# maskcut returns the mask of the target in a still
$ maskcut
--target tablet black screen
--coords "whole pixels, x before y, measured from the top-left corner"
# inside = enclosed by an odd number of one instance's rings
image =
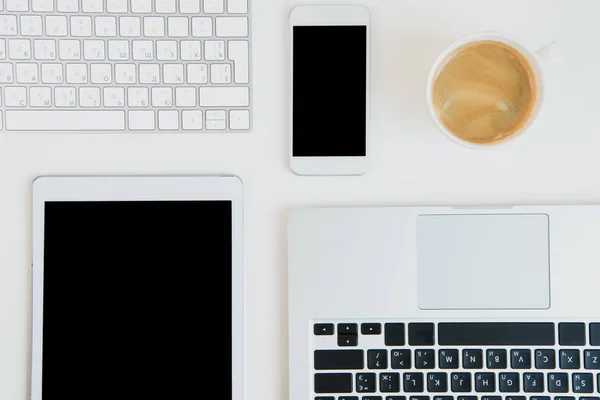
[[[226,387],[231,370],[231,351],[232,207],[230,201],[128,201],[124,202],[47,202],[45,206],[43,328],[43,360],[42,383],[43,400],[175,398],[187,399],[200,398],[218,388],[220,398],[231,398],[231,387]],[[218,381],[219,388],[212,387]]]

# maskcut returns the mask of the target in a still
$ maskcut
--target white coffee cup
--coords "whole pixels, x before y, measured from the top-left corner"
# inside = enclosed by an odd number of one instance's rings
[[[538,59],[539,55],[556,42],[545,46],[534,53],[515,40],[505,35],[494,32],[482,32],[469,35],[460,39],[449,46],[436,60],[432,67],[427,81],[426,96],[428,106],[430,113],[439,129],[450,139],[469,148],[485,148],[494,147],[511,141],[520,136],[526,131],[536,118],[542,106],[544,100],[545,88],[542,71]],[[535,75],[536,91],[535,103],[527,120],[518,130],[511,135],[500,141],[483,144],[469,142],[457,137],[444,126],[435,111],[432,99],[432,88],[441,66],[448,60],[448,56],[452,54],[456,49],[468,43],[485,40],[491,40],[501,42],[510,46],[518,51],[527,59]]]

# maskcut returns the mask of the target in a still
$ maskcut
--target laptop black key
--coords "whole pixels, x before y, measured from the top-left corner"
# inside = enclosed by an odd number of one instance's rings
[[[351,373],[316,373],[314,377],[314,387],[315,393],[352,393],[353,388],[352,375]]]
[[[573,396],[556,396],[555,395],[554,400],[575,400],[577,399]]]
[[[361,334],[366,335],[377,335],[381,334],[381,324],[379,323],[362,323],[361,326]]]
[[[335,397],[331,396],[318,396],[313,399],[315,400],[335,400]]]
[[[387,350],[383,349],[378,350],[368,350],[367,355],[367,365],[368,369],[388,369],[387,354]]]
[[[394,395],[392,396],[387,396],[386,395],[385,400],[406,400],[406,396],[400,396]]]
[[[471,373],[451,373],[451,382],[452,392],[459,393],[467,393],[471,392],[472,385],[471,378]]]
[[[403,379],[404,389],[403,391],[407,393],[419,393],[424,391],[424,385],[423,381],[424,381],[423,373],[404,373]]]
[[[477,396],[458,396],[457,400],[478,400]]]
[[[379,385],[380,391],[385,393],[396,392],[400,392],[400,373],[380,373],[379,378]]]
[[[443,393],[448,391],[447,378],[447,373],[427,373],[427,388],[428,392],[437,393]]]
[[[391,369],[410,369],[412,364],[411,357],[411,350],[395,349],[391,351]]]
[[[532,400],[551,400],[551,397],[549,396],[530,396],[529,399]]]
[[[459,353],[457,349],[443,349],[438,352],[439,356],[439,360],[438,362],[439,368],[444,369],[459,369]]]
[[[578,373],[572,375],[572,391],[575,393],[594,393],[594,378],[593,374],[589,373]]]
[[[438,323],[438,340],[440,345],[462,345],[466,346],[471,345],[475,346],[482,345],[505,345],[509,346],[524,345],[555,345],[555,336],[554,323]]]
[[[405,346],[405,323],[385,323],[385,331],[384,338],[386,346]]]
[[[560,350],[560,369],[580,369],[580,354],[579,350]]]
[[[487,369],[507,369],[507,353],[505,349],[488,349],[486,355],[487,353]]]
[[[356,392],[361,393],[376,392],[376,373],[356,373]]]
[[[505,400],[525,400],[527,399],[526,396],[507,396],[506,395]]]
[[[580,399],[578,400],[600,400],[600,397],[588,396],[583,396],[578,398]]]
[[[427,346],[435,344],[435,335],[434,333],[435,327],[433,323],[408,323],[409,337],[409,345],[420,346]]]
[[[584,361],[585,369],[594,370],[600,370],[600,350],[585,350],[584,353]]]
[[[475,391],[479,393],[492,393],[496,391],[496,373],[475,373]]]
[[[556,369],[556,358],[555,351],[551,349],[539,349],[535,351],[535,365],[536,369]]]
[[[342,396],[338,397],[338,400],[359,400],[359,397],[357,396]]]
[[[335,370],[358,369],[364,369],[364,350],[315,350],[314,355],[314,368],[317,370]]]
[[[544,380],[545,378],[543,373],[523,373],[523,382],[524,392],[529,393],[544,393]]]
[[[411,396],[410,395],[409,400],[430,400],[430,397],[428,396]]]
[[[473,349],[471,350],[463,350],[463,368],[468,369],[483,369],[483,351],[479,349]]]
[[[381,400],[383,399],[382,396],[364,396],[363,395],[362,400]]]
[[[591,323],[590,326],[590,344],[593,346],[600,346],[600,323]]]
[[[433,396],[433,400],[454,400],[454,396],[442,395],[436,395],[438,396]]]
[[[333,335],[334,333],[334,324],[330,323],[317,323],[319,324],[314,324],[313,331],[314,331],[314,335]]]
[[[338,335],[337,338],[337,342],[338,346],[358,346],[358,324],[354,323],[341,323],[337,325],[337,331]]]
[[[559,333],[559,344],[563,346],[581,346],[586,344],[586,328],[584,323],[558,323]]]
[[[498,377],[499,383],[500,392],[509,393],[516,393],[520,392],[520,373],[499,373]]]
[[[502,396],[483,396],[482,395],[481,400],[502,400]],[[550,400],[549,398],[548,400]]]
[[[510,351],[511,357],[511,367],[514,369],[531,369],[531,350],[527,349],[515,349]]]
[[[420,349],[415,351],[415,367],[418,369],[435,369],[435,353],[433,349]]]
[[[551,393],[569,393],[569,375],[566,373],[549,373],[548,376],[548,391]]]

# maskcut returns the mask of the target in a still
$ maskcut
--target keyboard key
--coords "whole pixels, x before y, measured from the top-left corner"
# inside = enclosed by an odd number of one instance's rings
[[[79,88],[79,105],[82,107],[101,107],[101,93],[99,87],[93,87],[83,86]],[[121,89],[123,88],[113,88],[115,89]],[[107,89],[114,89],[112,88],[104,88]]]
[[[569,375],[566,373],[549,373],[548,376],[548,391],[551,393],[569,393]]]
[[[505,349],[488,349],[486,355],[487,353],[487,369],[507,369],[507,353]]]
[[[593,374],[589,373],[578,373],[572,375],[572,391],[575,393],[594,393],[594,378]]]
[[[586,344],[586,328],[584,323],[558,323],[559,333],[559,344],[565,346],[577,346]]]
[[[338,335],[337,340],[338,346],[358,346],[358,324],[354,323],[341,323],[337,325],[337,329]],[[211,128],[207,124],[207,128]]]
[[[463,368],[468,369],[483,369],[483,351],[479,349],[474,349],[472,350],[463,350]]]
[[[213,31],[212,18],[208,17],[192,17],[192,37],[212,37]]]
[[[471,392],[472,385],[471,382],[471,373],[451,373],[451,382],[452,392],[459,393],[464,393]]]
[[[50,87],[36,86],[30,87],[30,105],[33,107],[50,107],[52,104],[52,92]]]
[[[511,367],[514,369],[531,369],[531,350],[527,349],[517,349],[510,351],[511,357]]]
[[[409,344],[416,346],[424,346],[431,345],[435,344],[434,332],[435,328],[433,323],[408,323],[409,339]]]
[[[28,11],[29,9],[28,0],[5,0],[6,2],[6,10],[9,11],[21,12]]]
[[[590,344],[593,346],[600,346],[600,323],[591,323],[590,326]]]
[[[204,9],[204,13],[209,14],[219,14],[224,12],[224,0],[205,0],[203,1]]]
[[[443,349],[439,351],[439,358],[438,365],[439,363],[439,368],[444,369],[458,369],[459,365],[459,355],[458,350],[454,349]]]
[[[6,111],[6,129],[12,131],[73,131],[96,130],[100,131],[125,130],[125,120],[124,111],[112,111],[96,110],[92,111],[74,110],[61,110],[11,111]]]
[[[362,396],[362,400],[382,400],[382,396]]]
[[[101,17],[95,17],[95,30],[96,36],[101,37],[113,37],[117,35],[116,18],[112,16],[103,16]]]
[[[27,89],[24,87],[16,87],[7,86],[5,89],[5,105],[8,107],[23,107],[27,106]],[[9,124],[8,120],[10,113],[7,111],[7,121],[6,125],[8,130]]]
[[[430,397],[428,396],[411,396],[410,395],[409,400],[430,400]]]
[[[225,107],[229,106],[233,107],[238,106],[249,106],[249,87],[226,87],[213,86],[209,87],[199,87],[200,105],[206,107]],[[393,345],[404,345],[402,344],[390,344]]]
[[[79,0],[57,0],[57,10],[60,12],[71,13],[75,13],[79,11]]]
[[[37,36],[42,35],[42,16],[35,16],[21,15],[20,19],[21,23],[21,34],[24,36]]]
[[[523,385],[525,393],[544,393],[544,373],[523,373]]]
[[[554,400],[575,400],[577,399],[573,396],[556,396],[555,395]]]
[[[319,396],[315,397],[315,400],[335,400],[335,397],[331,396]],[[356,399],[358,400],[358,398]]]
[[[415,367],[418,369],[431,369],[435,368],[435,351],[431,349],[425,350],[415,350]]]
[[[388,369],[387,354],[387,350],[382,349],[380,350],[368,350],[367,355],[367,369]]]
[[[357,396],[342,396],[338,397],[338,400],[359,400],[359,397]]]
[[[400,377],[399,373],[380,373],[379,378],[379,391],[384,393],[395,392],[400,392]]]
[[[440,396],[433,396],[433,400],[454,400],[454,396],[451,396],[444,395]],[[497,399],[500,400],[502,399]]]
[[[365,323],[361,324],[361,333],[364,335],[377,335],[381,334],[381,324],[379,323]]]
[[[228,43],[228,56],[229,60],[233,61],[234,71],[234,83],[249,83],[249,56],[248,41],[230,40]]]
[[[428,392],[440,392],[444,393],[448,391],[447,378],[447,373],[427,373],[427,388]]]
[[[103,11],[103,0],[81,0],[82,6],[82,10],[83,12],[94,13],[102,13]]]
[[[528,398],[525,396],[507,396],[506,395],[505,400],[525,400]]]
[[[481,400],[502,400],[502,396],[483,396],[482,395]],[[549,398],[548,400],[550,400]]]
[[[216,37],[248,37],[248,18],[244,17],[217,17],[215,20]]]
[[[560,369],[580,369],[580,354],[579,350],[560,350]]]
[[[46,16],[46,32],[45,30],[47,36],[67,36],[67,16],[57,16],[51,15],[53,16]]]
[[[227,12],[230,14],[234,14],[239,13],[243,14],[248,12],[248,0],[227,0]]]
[[[384,340],[386,346],[405,346],[405,323],[386,323],[384,327],[385,329]]]
[[[313,331],[315,335],[333,335],[334,333],[334,324],[330,323],[317,323],[319,324],[314,324]]]
[[[555,345],[555,332],[553,323],[440,323],[438,325],[439,345],[446,345],[544,345]]]
[[[478,400],[478,397],[476,396],[459,396],[458,395],[457,400]]]
[[[551,400],[551,397],[549,396],[530,396],[529,400]]]
[[[179,111],[175,110],[158,110],[158,130],[179,130]]]
[[[13,36],[17,35],[17,17],[14,15],[0,15],[0,36]]]
[[[128,11],[128,0],[106,0],[107,6],[106,4],[106,9],[108,13],[127,13]]]
[[[129,130],[155,130],[155,114],[153,110],[133,110],[128,112],[129,119]]]
[[[200,110],[183,110],[182,113],[182,126],[184,130],[198,130],[202,129],[203,124],[202,111]]]
[[[500,392],[515,393],[520,391],[520,377],[518,373],[499,373],[498,377],[499,381]]]
[[[555,351],[551,349],[544,349],[542,350],[535,350],[535,363],[537,369],[555,369],[556,365],[556,358]]]
[[[32,10],[36,12],[50,12],[54,11],[54,1],[52,0],[32,0]]]
[[[585,369],[596,370],[600,370],[600,350],[585,350],[584,353],[584,357]]]
[[[364,350],[315,350],[314,355],[314,368],[318,370],[334,370],[357,369],[364,369]]]
[[[496,391],[496,377],[495,373],[475,373],[475,391],[481,393],[488,393]]]
[[[424,384],[423,382],[424,378],[423,373],[405,373],[403,377],[404,392],[411,393],[419,393],[424,391]]]
[[[338,336],[337,341],[338,346],[342,347],[346,347],[357,346],[358,344],[358,337],[356,336]],[[214,124],[212,125],[208,123],[213,121],[207,121],[206,125],[207,129],[219,129],[217,125]],[[221,129],[225,129],[224,123],[223,125]]]
[[[175,0],[155,0],[155,9],[157,13],[175,13],[176,11],[176,4]]]
[[[391,369],[410,369],[412,364],[411,363],[411,352],[412,351],[408,350],[395,349],[391,351]]]
[[[404,396],[387,396],[386,395],[385,400],[406,400],[406,397]],[[342,400],[341,396],[338,400]]]
[[[600,400],[600,397],[594,397],[582,396],[584,397],[579,397],[579,400]]]
[[[356,373],[356,392],[363,393],[371,393],[376,391],[376,373]]]
[[[314,389],[316,393],[351,393],[353,389],[352,374],[350,373],[316,373],[314,377]]]

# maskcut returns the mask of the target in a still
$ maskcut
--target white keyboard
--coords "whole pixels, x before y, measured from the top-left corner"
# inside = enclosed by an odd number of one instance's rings
[[[0,132],[21,131],[100,131],[201,132],[245,132],[251,129],[250,21],[249,0],[0,0]]]

